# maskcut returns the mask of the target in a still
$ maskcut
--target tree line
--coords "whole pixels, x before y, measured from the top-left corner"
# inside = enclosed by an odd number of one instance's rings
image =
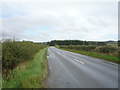
[[[75,40],[53,40],[49,42],[46,43],[51,46],[58,45],[95,45],[100,46],[107,45],[107,43],[113,42],[115,41],[105,41],[107,42],[99,41],[89,41]]]
[[[120,48],[120,40],[118,40],[118,45]]]

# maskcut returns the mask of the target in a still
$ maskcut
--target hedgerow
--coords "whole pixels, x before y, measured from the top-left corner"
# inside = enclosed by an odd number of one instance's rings
[[[32,60],[35,54],[36,53],[41,49],[47,46],[43,45],[44,44],[36,44],[32,42],[28,41],[16,41],[12,40],[8,39],[10,40],[4,40],[2,44],[2,68],[6,70],[11,69],[12,69],[18,64],[21,62],[28,60]]]
[[[73,49],[77,50],[81,50],[90,51],[95,49],[97,47],[93,45],[60,45],[60,48]]]
[[[106,53],[110,54],[108,53],[115,54],[117,55],[118,51],[118,47],[114,47],[110,45],[99,46],[91,45],[61,45],[58,47],[68,49],[78,50],[87,51],[91,51],[101,53],[105,53],[108,54]]]
[[[97,52],[104,53],[112,53],[118,50],[118,48],[116,47],[111,46],[107,45],[109,46],[101,46],[96,49]]]

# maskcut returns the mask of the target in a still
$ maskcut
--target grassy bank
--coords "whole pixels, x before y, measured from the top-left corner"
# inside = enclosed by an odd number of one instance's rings
[[[2,89],[2,74],[0,74],[0,90]]]
[[[46,76],[47,75],[47,71],[46,56],[46,52],[47,48],[43,48],[45,49],[41,49],[38,53],[36,53],[33,60],[23,62],[18,65],[17,66],[17,67],[12,70],[12,73],[9,80],[4,80],[3,78],[3,88],[38,88],[45,87],[42,84],[42,82]]]
[[[89,56],[90,56],[101,59],[106,60],[117,63],[120,63],[120,61],[118,61],[118,57],[116,56],[114,56],[106,54],[99,53],[95,52],[87,51],[77,50],[71,49],[61,48],[57,47],[57,48],[69,51],[77,53],[82,54]]]

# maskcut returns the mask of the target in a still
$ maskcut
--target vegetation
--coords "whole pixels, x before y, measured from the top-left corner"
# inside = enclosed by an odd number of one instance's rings
[[[37,52],[41,49],[45,47],[45,45],[41,45],[32,43],[33,42],[23,41],[22,42],[18,41],[6,40],[2,43],[2,65],[3,69],[12,69],[19,63],[24,61],[33,59],[33,57],[35,54]]]
[[[107,60],[118,63],[120,63],[119,59],[120,55],[120,43],[119,39],[117,43],[117,41],[103,41],[105,42],[97,41],[89,41],[73,40],[54,40],[50,42],[47,42],[48,45],[53,46],[57,46],[55,47],[70,51],[83,54],[90,56],[91,56],[102,59]]]
[[[43,49],[47,46],[46,45],[38,43],[34,43],[29,41],[17,41],[9,39],[2,41],[2,67],[3,83],[3,87],[17,87],[15,88],[22,87],[41,87],[37,85],[39,84],[40,86],[41,81],[45,75],[46,71],[46,64],[45,55],[46,49]],[[19,65],[21,67],[23,67],[18,69]],[[39,79],[39,83],[35,83],[38,81]],[[40,50],[44,50],[40,52],[39,52]],[[23,80],[27,80],[25,81],[23,83]]]
[[[103,53],[112,53],[116,52],[118,48],[116,47],[112,47],[114,46],[105,45],[107,46],[98,47],[97,50],[98,52]]]
[[[22,63],[19,64],[16,68],[12,70],[12,72],[11,76],[9,80],[3,80],[3,88],[43,88],[44,86],[43,87],[42,83],[47,74],[47,70],[46,59],[46,49],[48,48],[43,48],[45,49],[41,49],[38,53],[37,52],[33,60],[26,61]]]
[[[34,44],[33,42],[23,41],[22,42],[18,41],[6,40],[2,43],[2,65],[3,69],[12,69],[19,63],[24,61],[33,59],[33,57],[35,54],[37,52],[41,49],[45,47],[45,45]]]
[[[107,60],[118,63],[120,63],[120,61],[118,61],[119,59],[118,60],[118,55],[120,51],[119,51],[118,47],[115,47],[111,45],[98,46],[88,45],[60,45],[59,47],[57,46],[59,48],[70,51],[78,53],[83,54],[90,56],[91,56],[102,59]]]
[[[44,79],[47,73],[46,57],[46,53],[47,47],[46,43],[35,43],[28,41],[17,41],[9,39],[2,41],[2,48],[0,48],[0,49],[2,52],[2,53],[0,52],[0,58],[2,55],[2,69],[3,81],[2,79],[3,84],[3,88],[38,88],[45,87],[41,84]],[[118,61],[118,58],[120,50],[116,43],[116,42],[111,41],[105,42],[97,42],[89,41],[71,40],[53,40],[55,41],[47,42],[48,45],[53,45],[59,48],[70,51],[83,54],[90,56],[96,57],[102,59],[108,60],[113,62],[120,63],[120,61]],[[119,43],[118,41],[118,44],[120,47]],[[0,78],[1,80],[1,76]]]
[[[58,47],[63,48],[69,49],[80,50],[91,51],[95,49],[97,47],[93,45],[61,45]]]
[[[120,48],[120,40],[118,40],[118,45]]]
[[[100,46],[107,45],[109,43],[115,43],[112,41],[102,42],[98,41],[100,42],[96,41],[88,41],[74,40],[54,40],[50,42],[47,42],[48,45],[53,46],[57,44],[58,45],[95,45]]]

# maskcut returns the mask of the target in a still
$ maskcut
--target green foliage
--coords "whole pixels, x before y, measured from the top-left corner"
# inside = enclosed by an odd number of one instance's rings
[[[3,69],[12,69],[19,63],[24,61],[33,59],[34,56],[36,52],[37,52],[41,49],[45,47],[45,45],[40,44],[36,44],[32,42],[26,41],[21,41],[23,42],[18,41],[14,41],[9,39],[10,40],[5,40],[2,44],[2,65]]]
[[[95,49],[97,47],[93,45],[60,45],[60,48],[72,49],[77,50],[81,50],[90,51]]]
[[[118,40],[118,45],[120,48],[120,40]]]
[[[108,45],[106,46],[102,46],[97,48],[96,51],[100,52],[101,53],[112,53],[118,50],[116,49],[118,48]]]
[[[45,49],[41,49],[38,53],[36,53],[33,60],[26,61],[17,65],[17,67],[12,70],[12,72],[11,76],[9,80],[4,79],[2,83],[4,89],[5,88],[43,88],[44,86],[43,87],[42,83],[45,78],[47,74],[47,67],[46,58],[46,54],[47,48],[43,48]]]
[[[110,45],[101,46],[89,45],[61,45],[58,47],[63,48],[70,49],[79,50],[88,51],[92,51],[96,52],[96,51],[100,53],[113,53],[119,50],[118,49],[117,47],[114,47]]]
[[[55,46],[56,44],[59,45],[91,45],[102,46],[108,44],[105,42],[101,42],[93,41],[89,41],[75,40],[54,40],[50,42],[47,42],[47,44],[51,46]]]
[[[58,48],[64,49],[69,51],[73,51],[74,52],[84,54],[90,56],[96,57],[102,59],[108,60],[118,63],[120,63],[120,59],[119,61],[120,55],[120,48],[118,46],[108,45],[101,46],[89,45],[60,45]]]
[[[117,63],[119,63],[120,65],[120,61],[117,56],[114,56],[107,54],[100,53],[88,51],[84,51],[71,49],[61,48],[61,49],[73,52],[86,55],[90,56],[101,59],[111,61]]]

